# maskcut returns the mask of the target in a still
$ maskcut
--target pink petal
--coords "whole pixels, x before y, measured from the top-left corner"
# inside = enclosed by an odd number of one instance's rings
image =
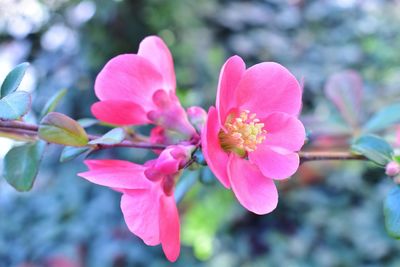
[[[281,112],[275,112],[260,120],[264,123],[264,130],[267,130],[266,138],[263,144],[269,146],[281,147],[291,151],[299,151],[303,145],[305,140],[305,129],[301,121],[295,117]]]
[[[117,160],[87,160],[83,162],[89,167],[89,171],[77,174],[84,178],[93,183],[100,185],[118,189],[139,189],[150,188],[151,182],[145,177],[144,173],[145,167],[141,165],[135,164],[127,161]]]
[[[289,177],[294,174],[297,170],[299,166],[299,158],[298,154],[278,147],[270,147],[266,145],[259,145],[254,152],[249,153],[249,157],[250,161],[257,165],[260,170],[264,176],[270,177],[273,179],[285,179]]]
[[[265,62],[253,66],[245,71],[236,91],[236,100],[241,109],[246,109],[257,114],[257,117],[262,118],[273,112],[284,112],[296,116],[299,114],[301,107],[302,90],[296,78],[285,68],[279,64],[271,62]]]
[[[236,89],[245,70],[245,64],[242,59],[238,56],[231,56],[226,62],[222,68],[220,74],[218,87],[216,101],[216,107],[219,113],[220,123],[222,125],[226,118],[227,114],[231,108],[235,107],[235,101],[234,94]]]
[[[173,174],[177,172],[178,172],[180,164],[180,160],[173,158],[171,154],[171,150],[168,150],[168,148],[161,152],[161,153],[155,164],[154,168],[159,172],[163,174]]]
[[[162,88],[168,91],[175,92],[176,82],[173,60],[172,56],[168,48],[161,38],[154,36],[149,36],[144,39],[140,44],[139,48],[138,55],[143,57],[150,61],[163,77],[163,81],[164,86]]]
[[[159,185],[154,183],[154,185],[151,190],[129,190],[121,197],[121,209],[123,213],[125,221],[130,231],[143,240],[146,245],[154,246],[160,244],[159,207],[159,200],[161,193]]]
[[[163,250],[168,260],[172,262],[176,261],[180,253],[180,227],[179,216],[176,204],[173,195],[171,196],[162,195],[160,199],[160,215],[159,219],[160,221],[160,237]]]
[[[278,193],[275,185],[272,179],[265,177],[255,165],[248,161],[237,156],[236,154],[232,153],[229,158],[228,169],[228,173],[232,189],[240,203],[247,209],[250,211],[260,215],[269,213],[276,208],[278,201]]]
[[[97,76],[95,84],[95,93],[100,100],[121,100],[133,102],[142,106],[145,111],[153,109],[154,105],[152,101],[152,96],[155,91],[163,88],[163,78],[159,72],[150,61],[140,56],[133,54],[125,54],[113,58],[108,62]]]
[[[91,110],[94,116],[101,121],[112,124],[117,125],[137,125],[146,124],[150,122],[148,118],[146,113],[140,105],[132,102],[121,100],[107,100],[98,102],[92,105]]]
[[[208,118],[206,124],[202,132],[202,151],[206,161],[209,167],[214,174],[218,179],[226,188],[230,188],[229,179],[227,173],[227,169],[228,155],[221,147],[219,140],[218,134],[221,128],[220,127],[217,110],[213,107],[209,108]]]

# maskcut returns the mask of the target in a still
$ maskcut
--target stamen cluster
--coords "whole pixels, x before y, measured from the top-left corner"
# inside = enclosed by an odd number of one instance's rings
[[[240,112],[239,116],[235,117],[231,115],[228,117],[224,125],[226,131],[221,130],[219,136],[221,144],[224,150],[233,151],[243,156],[247,152],[251,152],[256,150],[257,146],[263,142],[266,138],[267,131],[263,129],[265,125],[257,118],[255,113],[250,113],[249,110],[245,110]]]

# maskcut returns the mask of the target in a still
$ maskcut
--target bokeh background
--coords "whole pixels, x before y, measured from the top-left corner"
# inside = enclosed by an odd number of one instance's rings
[[[170,48],[174,57],[180,99],[185,106],[198,105],[208,108],[214,101],[220,67],[229,56],[237,54],[244,58],[248,66],[263,61],[277,61],[289,68],[304,84],[304,106],[302,116],[308,130],[347,136],[353,133],[326,97],[323,89],[329,76],[339,71],[350,68],[357,70],[364,79],[362,118],[366,118],[381,107],[400,99],[400,1],[370,0],[255,0],[251,1],[229,0],[166,1],[158,0],[0,0],[0,80],[18,63],[28,61],[32,63],[20,89],[34,93],[33,112],[27,117],[31,122],[49,97],[62,88],[68,88],[68,94],[57,110],[77,119],[91,117],[90,105],[96,101],[93,90],[94,79],[107,60],[119,54],[136,52],[140,41],[147,35],[156,34],[162,37]],[[280,202],[276,211],[266,216],[256,216],[243,209],[229,192],[216,183],[209,171],[188,172],[183,179],[200,179],[180,204],[182,227],[182,253],[175,266],[207,266],[214,267],[249,266],[400,266],[400,243],[387,236],[384,229],[382,207],[383,198],[393,184],[381,171],[364,162],[315,162],[303,164],[298,174],[288,181],[280,184]],[[0,266],[36,267],[121,266],[172,266],[165,260],[160,247],[147,247],[127,230],[119,208],[119,193],[91,184],[75,175],[84,169],[82,158],[61,165],[58,159],[61,148],[53,145],[47,151],[33,190],[28,193],[18,193],[0,178]],[[143,150],[120,149],[95,154],[101,158],[122,158],[143,162],[155,155]],[[14,143],[0,137],[0,159]],[[321,147],[338,146],[331,139],[326,138],[315,145]],[[92,133],[106,132],[104,128],[94,127],[87,129]],[[346,146],[346,140],[339,145]]]

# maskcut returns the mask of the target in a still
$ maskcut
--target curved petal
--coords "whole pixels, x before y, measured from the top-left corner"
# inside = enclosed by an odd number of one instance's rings
[[[264,140],[263,145],[278,147],[281,147],[291,151],[299,151],[303,145],[305,140],[305,129],[301,121],[295,117],[281,112],[276,112],[270,114],[266,117],[260,120],[264,123],[264,128],[267,132],[265,142]]]
[[[265,177],[255,165],[248,161],[237,156],[236,154],[232,153],[229,158],[228,169],[228,173],[232,189],[240,203],[247,209],[250,211],[260,215],[269,213],[276,208],[278,201],[278,193],[275,185],[272,179]]]
[[[257,165],[260,170],[264,175],[273,179],[285,179],[289,177],[294,174],[297,170],[299,166],[299,158],[298,154],[281,148],[275,147],[269,147],[266,145],[261,145],[253,152],[249,153],[249,157],[250,161]]]
[[[140,56],[133,54],[125,54],[113,58],[107,63],[97,76],[95,83],[95,93],[100,100],[122,100],[136,103],[142,106],[145,111],[153,109],[152,96],[155,91],[163,87],[163,78],[161,75],[151,62]]]
[[[119,100],[107,100],[98,102],[92,105],[91,110],[94,116],[101,121],[112,124],[119,125],[140,125],[150,123],[146,113],[140,105],[129,101]]]
[[[173,195],[171,196],[162,195],[160,198],[160,213],[159,217],[160,233],[160,238],[163,250],[168,260],[174,263],[178,257],[180,253],[180,227],[179,216],[176,204]]]
[[[226,188],[230,188],[229,179],[228,180],[227,169],[228,155],[221,147],[219,141],[218,134],[220,130],[220,125],[218,119],[218,115],[217,110],[212,106],[209,111],[207,121],[205,126],[202,132],[202,148],[203,154],[208,165],[211,170],[218,179]]]
[[[146,245],[154,246],[160,244],[159,208],[159,199],[161,192],[158,184],[154,184],[151,190],[131,190],[126,192],[121,199],[121,209],[123,213],[126,224],[131,232],[143,240]]]
[[[176,84],[176,80],[175,76],[173,59],[171,54],[168,48],[162,39],[156,36],[149,36],[142,41],[139,46],[138,55],[143,57],[150,61],[155,67],[163,77],[163,89],[168,91],[175,92]]]
[[[151,182],[145,177],[144,172],[145,168],[144,166],[121,160],[87,160],[83,162],[85,163],[89,169],[89,171],[77,174],[84,178],[93,183],[100,185],[118,189],[139,189],[150,188]]]
[[[265,62],[253,66],[245,71],[240,81],[236,91],[236,101],[241,108],[249,110],[253,113],[256,113],[258,118],[264,117],[273,112],[284,112],[296,116],[299,114],[301,107],[302,90],[296,78],[285,68],[281,65],[273,62]]]
[[[238,56],[231,56],[226,62],[223,66],[220,73],[219,81],[216,100],[216,107],[218,111],[220,124],[222,125],[226,118],[227,114],[231,108],[235,107],[235,102],[234,93],[245,70],[245,64],[243,60]]]

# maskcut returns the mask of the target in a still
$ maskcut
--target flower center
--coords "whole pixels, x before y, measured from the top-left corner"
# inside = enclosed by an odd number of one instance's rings
[[[234,114],[230,114],[224,124],[226,131],[222,130],[219,133],[219,137],[220,143],[222,148],[226,151],[234,152],[243,157],[246,156],[246,153],[256,150],[257,146],[263,142],[266,138],[267,131],[263,129],[264,127],[264,123],[261,123],[259,119],[257,119],[255,113],[251,113],[247,110],[243,110],[238,116]]]

